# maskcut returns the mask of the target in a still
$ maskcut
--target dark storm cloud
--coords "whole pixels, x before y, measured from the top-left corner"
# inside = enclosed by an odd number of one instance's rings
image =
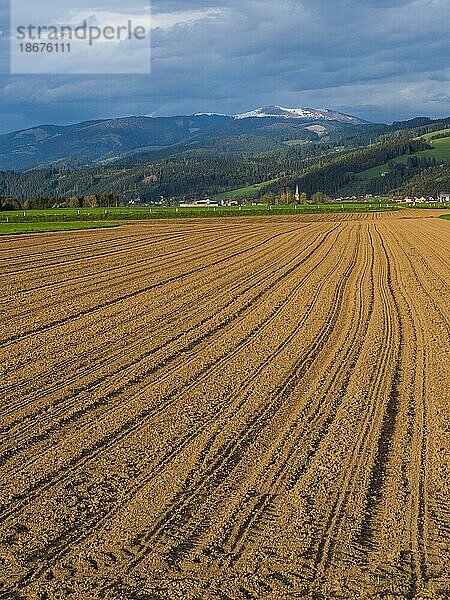
[[[287,0],[268,1],[208,0],[158,0],[151,5],[154,18],[153,45],[153,71],[151,76],[119,77],[2,77],[0,99],[3,115],[3,131],[44,121],[65,122],[91,118],[133,114],[176,114],[200,111],[234,113],[265,104],[278,103],[291,106],[324,106],[356,114],[373,121],[403,118],[417,114],[443,115],[450,112],[450,57],[447,27],[450,16],[450,3],[446,0],[321,0],[298,2]],[[124,10],[116,0],[109,3],[110,10]]]

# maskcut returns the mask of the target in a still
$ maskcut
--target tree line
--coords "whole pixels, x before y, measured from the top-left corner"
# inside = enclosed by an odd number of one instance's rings
[[[0,211],[29,210],[54,209],[59,208],[86,208],[109,207],[118,207],[121,203],[120,197],[116,194],[102,193],[104,194],[95,194],[84,196],[58,197],[54,198],[42,196],[28,198],[24,200],[11,197],[0,197]]]

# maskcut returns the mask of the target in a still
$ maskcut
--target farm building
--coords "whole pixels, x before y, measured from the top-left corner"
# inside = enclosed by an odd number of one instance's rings
[[[446,192],[448,193],[443,193],[439,194],[439,201],[442,202],[446,202],[446,203],[450,202],[450,192]]]
[[[412,197],[394,196],[392,200],[395,202],[400,203],[404,203],[409,204],[414,202],[414,200]]]
[[[212,201],[208,199],[196,200],[191,202],[183,203],[182,203],[178,206],[187,208],[196,207],[217,207],[220,205],[216,202]]]

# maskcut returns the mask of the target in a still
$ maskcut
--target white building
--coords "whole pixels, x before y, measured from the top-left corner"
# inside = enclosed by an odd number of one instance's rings
[[[178,206],[186,208],[195,207],[217,207],[220,205],[216,202],[212,201],[209,199],[203,199],[199,200],[196,200],[189,203],[182,203]]]

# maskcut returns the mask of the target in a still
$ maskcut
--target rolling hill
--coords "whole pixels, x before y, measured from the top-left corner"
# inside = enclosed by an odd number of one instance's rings
[[[434,162],[435,165],[446,165],[450,164],[450,129],[437,130],[438,131],[422,135],[416,139],[423,140],[429,143],[430,147],[410,154],[403,155],[397,158],[391,163],[385,163],[359,173],[358,177],[362,180],[368,181],[377,177],[385,176],[391,172],[400,164],[407,165],[414,161],[414,159],[421,160],[429,160],[431,166]]]
[[[224,138],[222,152],[227,153],[227,140],[236,136],[252,136],[256,144],[248,143],[247,148],[256,152],[273,148],[276,140],[282,141],[292,139],[310,141],[318,141],[321,136],[310,127],[321,123],[324,133],[364,124],[361,119],[333,111],[313,109],[286,109],[279,107],[269,107],[267,115],[262,108],[240,115],[197,114],[188,116],[158,117],[136,116],[106,120],[91,121],[65,126],[45,125],[0,136],[0,170],[12,170],[19,171],[52,164],[79,167],[119,160],[138,154],[142,160],[154,160],[200,147],[213,140],[217,140],[216,145]]]
[[[139,198],[141,202],[159,201],[161,196],[172,202],[208,196],[220,199],[259,198],[268,192],[278,194],[297,188],[311,196],[317,190],[338,198],[343,195],[382,194],[408,189],[409,181],[417,188],[447,189],[450,154],[448,130],[450,119],[434,120],[423,118],[391,125],[377,124],[350,124],[337,121],[306,121],[300,118],[250,116],[241,119],[217,115],[196,115],[191,117],[156,119],[145,117],[90,122],[62,128],[51,126],[3,136],[3,147],[9,146],[8,161],[29,152],[28,161],[37,154],[68,153],[66,157],[26,170],[5,170],[0,173],[0,197],[22,201],[32,199],[38,204],[64,203],[64,199],[89,195],[115,194],[122,203]],[[115,156],[112,150],[105,154],[113,141],[116,145]],[[83,150],[86,157],[86,164],[79,153]]]

